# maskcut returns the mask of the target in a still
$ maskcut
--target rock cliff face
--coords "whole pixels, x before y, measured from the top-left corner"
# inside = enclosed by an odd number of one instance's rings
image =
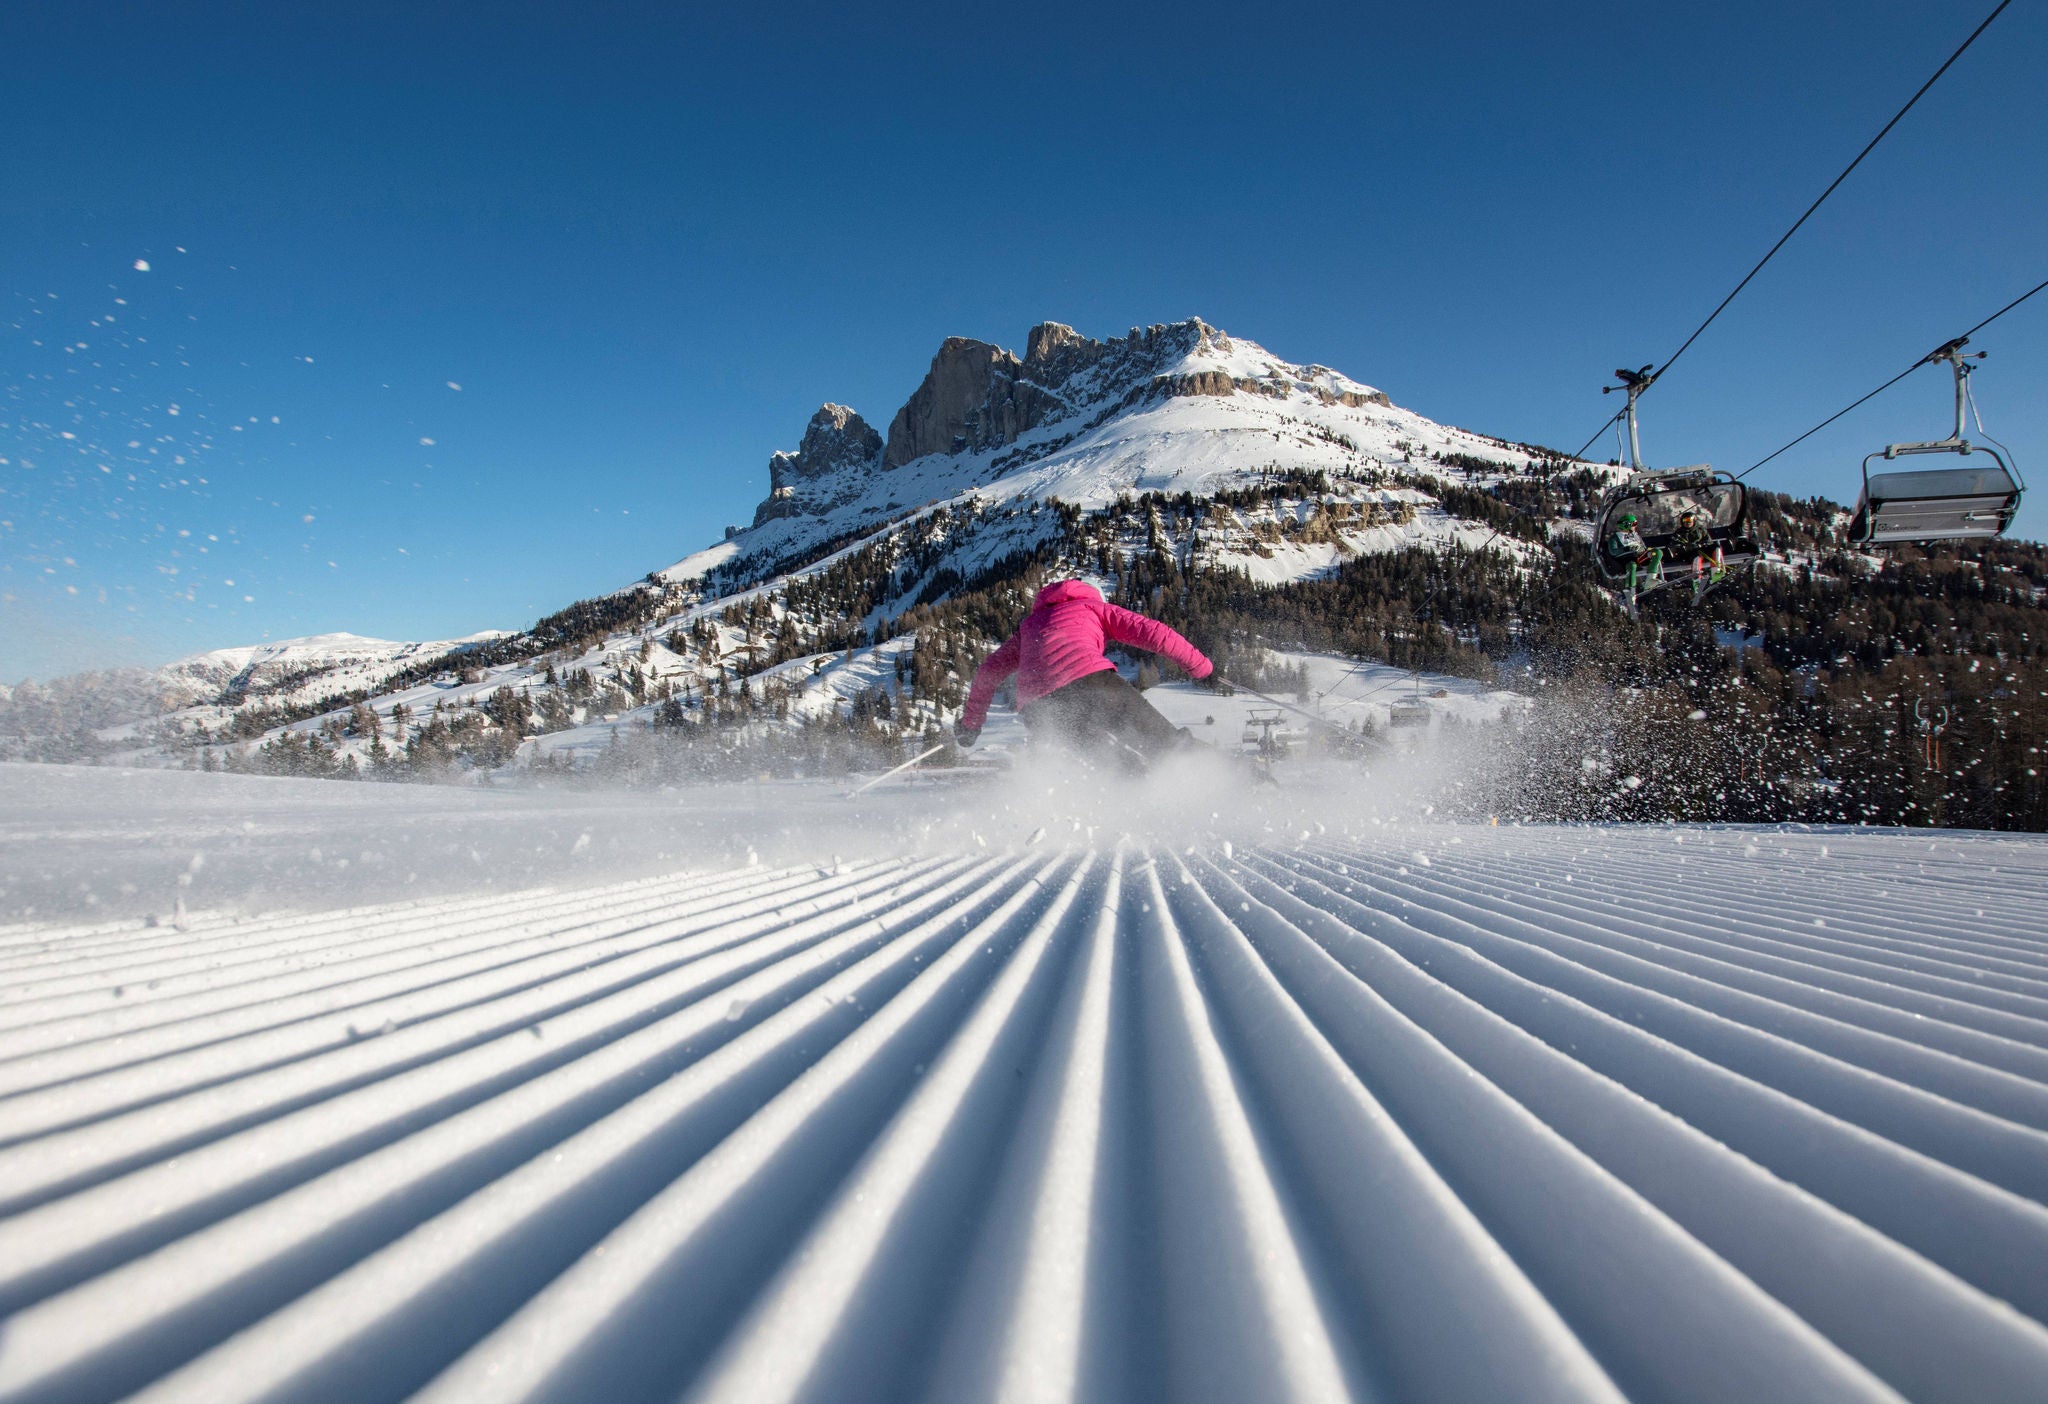
[[[776,452],[770,459],[771,493],[755,513],[754,525],[807,510],[800,490],[841,474],[850,469],[873,468],[884,449],[882,437],[853,409],[827,402],[812,416],[796,453]]]
[[[923,383],[892,421],[882,466],[897,468],[927,454],[975,451],[1008,445],[1028,431],[1101,401],[1117,402],[1148,383],[1162,366],[1187,354],[1204,339],[1221,336],[1198,320],[1134,330],[1125,337],[1105,343],[1084,337],[1062,323],[1043,323],[1030,330],[1025,358],[985,342],[951,337],[940,348]]]
[[[901,466],[927,454],[978,450],[1008,444],[1062,407],[1061,402],[1026,373],[1026,365],[1005,349],[966,338],[947,338],[936,355],[923,382],[892,420],[883,459],[885,469]]]
[[[1293,367],[1271,360],[1260,376],[1235,375],[1217,363],[1238,364],[1242,345],[1196,318],[1173,324],[1134,328],[1124,337],[1098,342],[1063,324],[1048,321],[1030,329],[1023,359],[1003,348],[971,338],[949,338],[940,346],[922,382],[893,418],[885,439],[845,406],[827,404],[813,416],[797,451],[771,457],[771,496],[757,509],[754,524],[820,512],[849,499],[879,472],[893,471],[931,454],[979,453],[1008,446],[1037,428],[1071,420],[1078,431],[1123,408],[1164,397],[1254,395],[1283,398],[1292,391],[1310,392],[1326,403],[1387,405],[1379,392],[1326,387],[1350,385],[1319,367]]]

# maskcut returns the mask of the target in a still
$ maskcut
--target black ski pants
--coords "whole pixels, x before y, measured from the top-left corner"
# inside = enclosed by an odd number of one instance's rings
[[[1036,740],[1044,740],[1100,761],[1116,764],[1127,770],[1140,771],[1170,751],[1188,743],[1189,738],[1147,702],[1139,691],[1113,671],[1105,670],[1080,678],[1021,708],[1020,716]]]

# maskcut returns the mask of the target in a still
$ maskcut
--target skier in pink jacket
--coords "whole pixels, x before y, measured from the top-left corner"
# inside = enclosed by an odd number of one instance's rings
[[[1014,673],[1019,714],[1033,733],[1078,750],[1112,755],[1125,766],[1146,764],[1187,741],[1187,737],[1119,676],[1103,651],[1111,640],[1170,658],[1198,681],[1214,674],[1212,662],[1172,628],[1107,602],[1097,588],[1081,580],[1064,580],[1040,589],[1030,613],[1011,637],[978,667],[955,735],[960,746],[971,747],[978,738],[996,689]]]

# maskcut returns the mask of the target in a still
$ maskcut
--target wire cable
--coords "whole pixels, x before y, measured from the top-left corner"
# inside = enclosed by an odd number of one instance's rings
[[[1649,377],[1652,385],[1672,366],[1735,298],[1884,138],[2008,6],[2012,0],[2001,0],[1992,11],[1834,180],[1674,353]]]
[[[1618,411],[1615,415],[1606,420],[1583,445],[1579,451],[1569,456],[1569,461],[1584,462],[1585,451],[1610,427],[1617,423],[1624,417],[1625,411]]]
[[[2007,304],[1962,334],[1962,339],[1966,339],[2039,293],[2048,288],[2048,280],[2045,280]]]
[[[1898,374],[1735,475],[1735,480],[1739,481],[1763,466],[1890,388],[1933,359],[1935,353],[1928,353]],[[2048,288],[2048,280],[2044,280],[1978,323],[1953,341],[1944,343],[1944,348],[1957,345]]]
[[[1869,154],[2009,5],[2012,0],[2001,0],[1994,9],[1868,143],[1721,302],[1664,363],[1649,376],[1649,384],[1654,384],[1690,347]],[[1623,410],[1601,425],[1571,459],[1584,462],[1583,455],[1606,430],[1625,415]]]

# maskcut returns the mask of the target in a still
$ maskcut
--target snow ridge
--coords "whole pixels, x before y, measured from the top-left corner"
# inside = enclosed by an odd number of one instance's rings
[[[0,1398],[708,1399],[979,1398],[2037,1399],[2048,1365],[2048,846],[1900,834],[1439,827],[1180,849],[1139,840],[695,875],[148,930],[116,925],[0,929]]]

